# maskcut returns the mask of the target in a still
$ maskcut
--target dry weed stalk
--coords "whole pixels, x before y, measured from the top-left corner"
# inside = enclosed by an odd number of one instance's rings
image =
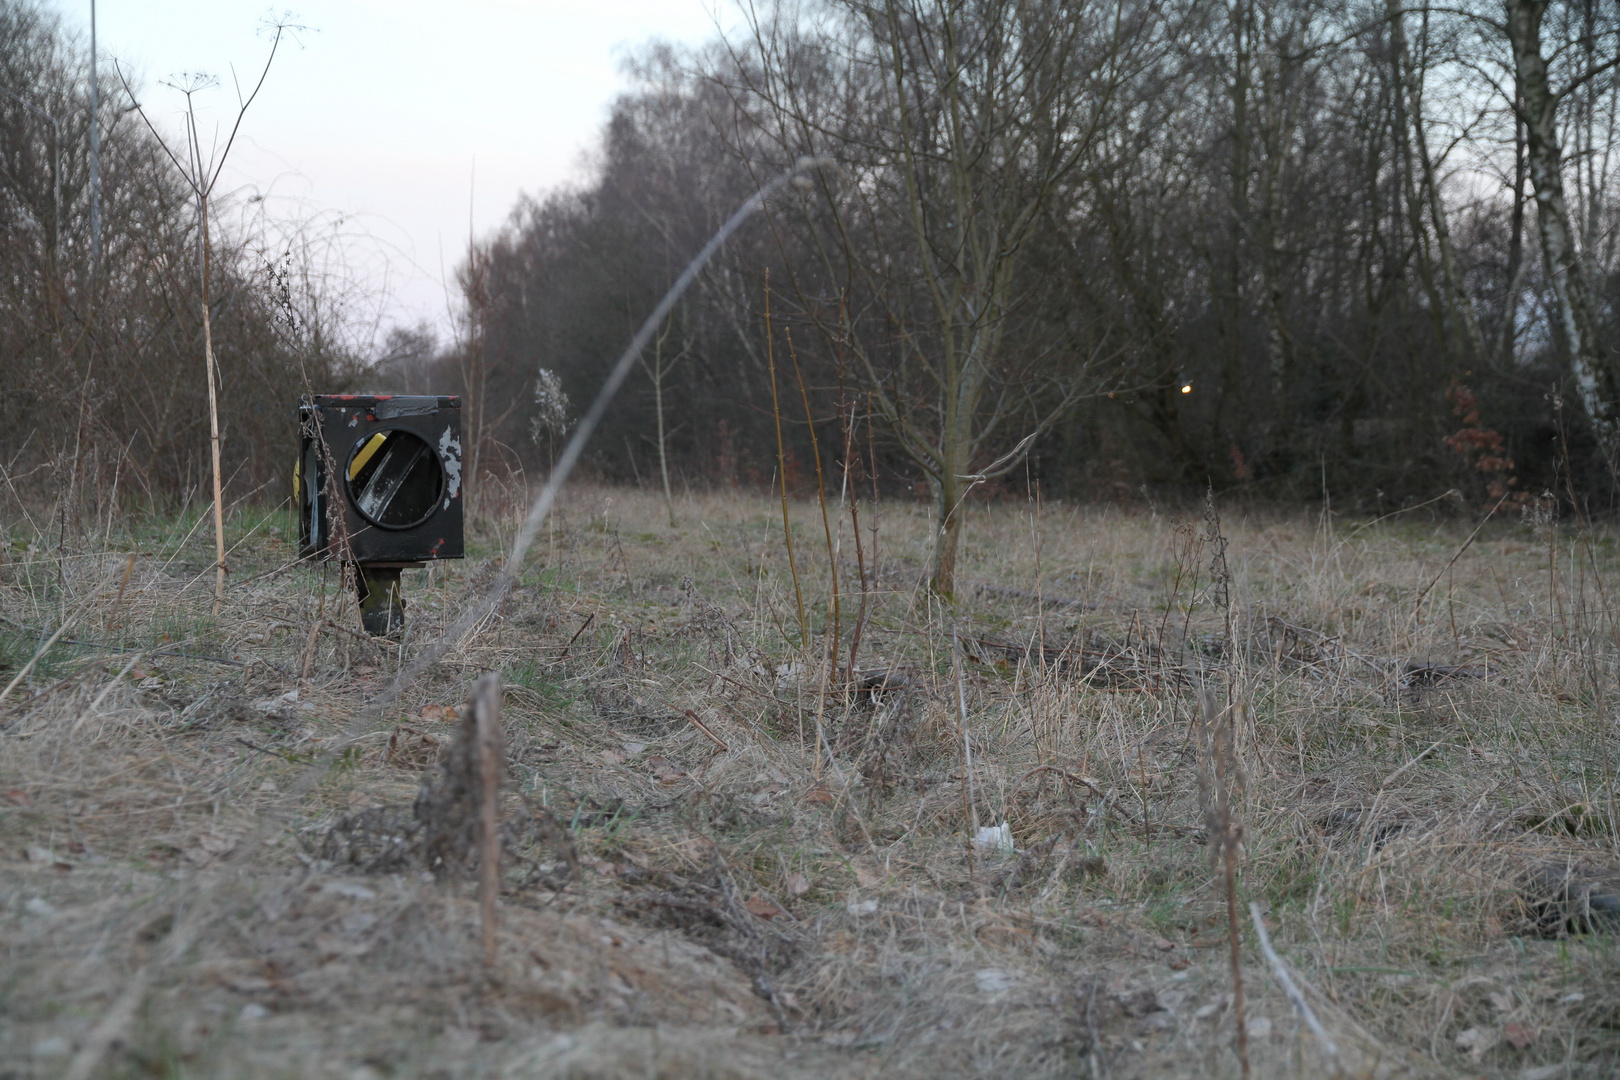
[[[1198,780],[1201,806],[1212,855],[1222,873],[1227,915],[1227,924],[1233,991],[1233,1012],[1236,1031],[1236,1047],[1244,1078],[1250,1075],[1245,1019],[1241,956],[1241,930],[1237,894],[1237,859],[1243,831],[1234,809],[1234,802],[1241,800],[1245,778],[1236,757],[1234,734],[1241,706],[1234,705],[1219,715],[1207,687],[1199,688],[1199,710],[1195,713],[1199,743]]]
[[[830,603],[831,624],[829,630],[831,638],[831,656],[836,658],[839,652],[841,621],[841,604],[838,568],[838,550],[833,537],[827,506],[827,498],[815,421],[808,398],[808,393],[791,335],[791,331],[785,329],[785,337],[804,408],[815,466],[818,499],[829,563],[831,596]],[[829,682],[837,665],[835,660],[828,672]]]
[[[973,789],[971,744],[969,740],[965,692],[961,669],[961,646],[957,629],[952,629],[952,656],[953,676],[960,738],[962,743],[963,783],[962,791],[964,816],[967,833],[967,856],[969,880],[973,881],[976,875],[975,866],[975,847],[977,843],[978,825]]]
[[[764,311],[767,361],[770,380],[778,459],[777,474],[780,491],[784,542],[794,589],[799,630],[799,645],[802,650],[808,648],[808,629],[802,590],[797,570],[788,506],[788,481],[785,465],[785,449],[774,359],[774,337],[771,318],[769,269],[764,276]]]
[[[188,76],[189,83],[174,86],[185,98],[186,145],[183,163],[152,124],[120,68],[117,74],[139,117],[192,192],[197,204],[200,240],[201,309],[209,418],[210,455],[216,554],[216,587],[212,614],[217,617],[220,613],[227,571],[222,493],[220,428],[217,389],[216,360],[212,334],[211,272],[212,250],[210,213],[211,199],[247,111],[263,87],[282,39],[289,31],[301,29],[284,20],[272,24],[273,35],[267,58],[256,84],[244,100],[238,88],[239,105],[235,119],[223,149],[211,159],[201,147],[194,94],[218,81],[199,76]]]

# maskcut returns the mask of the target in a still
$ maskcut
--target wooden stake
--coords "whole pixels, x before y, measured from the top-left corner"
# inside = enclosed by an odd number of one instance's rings
[[[474,686],[474,705],[479,766],[479,790],[481,805],[479,884],[483,945],[486,966],[493,970],[496,960],[496,934],[501,848],[499,795],[502,767],[502,733],[500,721],[501,688],[499,674],[492,673],[482,677]]]

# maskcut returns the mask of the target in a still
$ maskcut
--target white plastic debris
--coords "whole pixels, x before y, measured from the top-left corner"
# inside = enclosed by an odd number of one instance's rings
[[[1467,1053],[1473,1060],[1478,1061],[1500,1041],[1500,1033],[1491,1028],[1481,1027],[1471,1027],[1458,1035],[1454,1041],[1458,1049]]]
[[[976,971],[975,978],[979,991],[986,994],[997,994],[1008,990],[1022,979],[1022,972],[1008,969],[989,968]]]
[[[1011,853],[1014,849],[1013,839],[1010,824],[1004,822],[995,826],[984,826],[979,828],[974,839],[975,846],[980,849],[1002,853]]]
[[[51,1058],[64,1057],[71,1053],[72,1047],[68,1040],[61,1036],[50,1036],[39,1040],[32,1044],[31,1055],[37,1058]]]
[[[352,899],[367,900],[374,899],[376,894],[373,890],[365,886],[348,882],[330,881],[322,885],[323,892]]]

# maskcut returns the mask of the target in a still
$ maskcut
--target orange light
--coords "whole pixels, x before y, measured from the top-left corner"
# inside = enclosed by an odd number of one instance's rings
[[[1184,394],[1189,394],[1192,390],[1192,385],[1189,383],[1183,385],[1180,392]]]

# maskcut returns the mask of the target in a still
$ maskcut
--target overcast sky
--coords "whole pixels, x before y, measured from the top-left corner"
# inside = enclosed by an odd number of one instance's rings
[[[385,257],[390,321],[445,320],[445,286],[472,230],[484,235],[505,220],[520,192],[540,193],[581,176],[612,97],[626,87],[621,62],[655,38],[694,46],[714,36],[716,7],[707,0],[293,0],[290,21],[306,25],[280,51],[228,163],[220,186],[244,196],[263,195],[272,214],[317,217],[328,223],[343,214],[355,265],[381,286]],[[187,71],[220,76],[223,88],[203,94],[205,138],[235,113],[231,68],[245,84],[262,70],[269,44],[263,24],[288,9],[267,7],[261,0],[97,0],[98,49],[105,65],[115,58],[144,83],[143,104],[158,123],[178,132],[181,97],[159,84]],[[58,0],[66,21],[88,34],[90,0]]]

